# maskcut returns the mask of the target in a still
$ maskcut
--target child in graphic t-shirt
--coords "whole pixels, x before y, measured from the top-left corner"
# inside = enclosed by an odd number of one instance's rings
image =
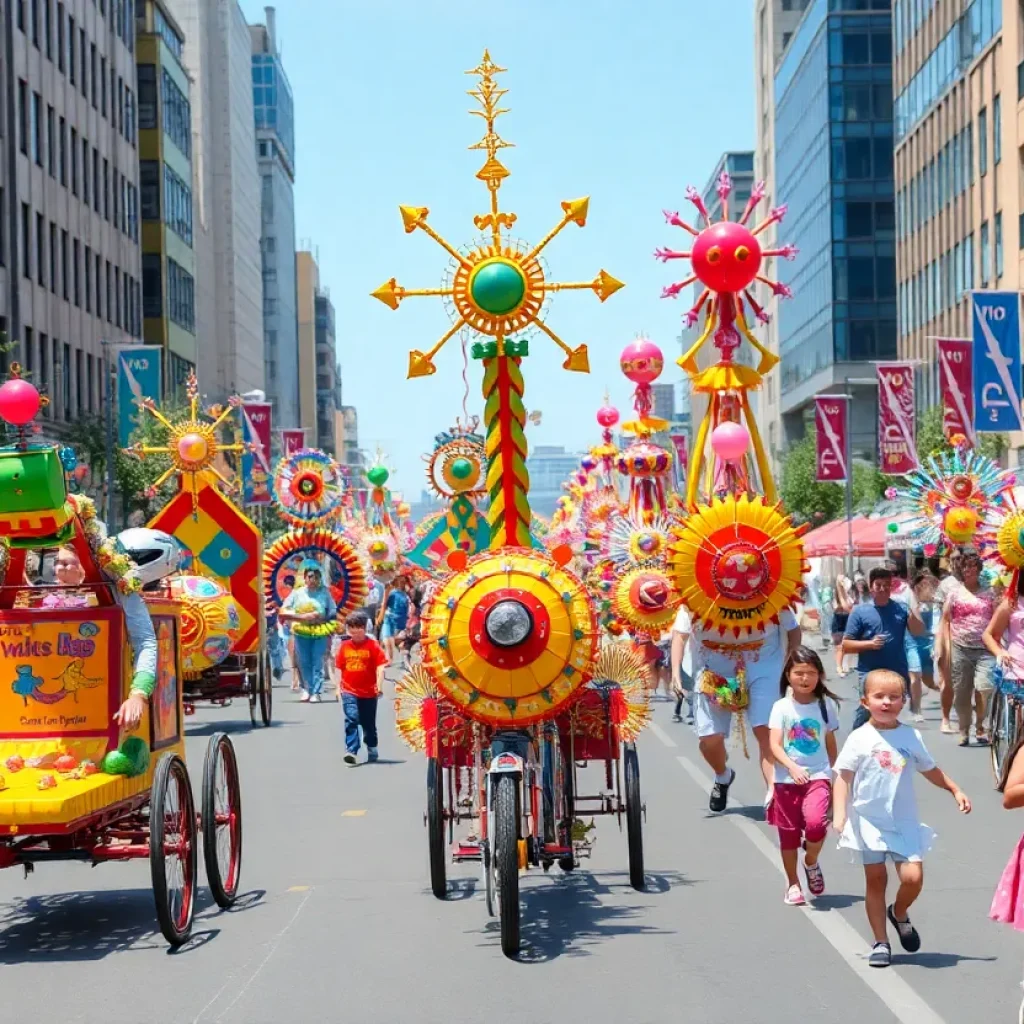
[[[814,897],[824,894],[825,884],[818,858],[827,833],[832,768],[837,752],[835,733],[839,726],[837,699],[825,685],[825,670],[819,656],[807,646],[800,646],[788,656],[780,683],[781,697],[773,706],[769,720],[770,742],[775,763],[773,796],[768,811],[768,820],[778,828],[781,854],[788,884],[784,902],[788,905],[803,905],[805,901],[797,873],[800,843],[805,850],[804,867],[809,890]]]
[[[383,675],[388,662],[387,655],[375,640],[367,636],[368,618],[365,612],[358,611],[347,616],[346,625],[349,635],[341,644],[336,655],[336,665],[341,674],[341,701],[343,706],[346,752],[343,760],[350,766],[355,766],[360,748],[360,729],[368,750],[368,762],[378,761],[376,717],[378,700],[382,693]]]

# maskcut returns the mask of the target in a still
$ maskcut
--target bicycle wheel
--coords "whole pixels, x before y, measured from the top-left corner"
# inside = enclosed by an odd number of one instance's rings
[[[493,809],[494,837],[493,862],[496,880],[502,951],[508,957],[516,956],[520,950],[519,859],[518,843],[519,837],[519,818],[517,812],[519,780],[513,775],[497,775],[493,783],[494,805]]]
[[[210,739],[204,764],[201,817],[205,866],[211,892],[217,905],[224,909],[230,908],[237,899],[242,855],[242,818],[239,775],[237,761],[233,745],[225,733],[216,733]]]
[[[150,859],[152,883],[158,919],[162,933],[172,947],[178,947],[188,939],[192,929],[198,846],[198,830],[191,786],[185,765],[178,755],[169,753],[162,756],[156,768],[150,802]]]
[[[1002,771],[1003,763],[1012,742],[1011,733],[1015,733],[1013,709],[1009,700],[1005,694],[998,692],[993,696],[989,719],[990,751],[991,768],[995,785],[998,786]]]
[[[642,892],[645,887],[642,826],[642,812],[640,791],[638,755],[634,743],[626,743],[623,748],[627,837],[630,882],[633,888]]]
[[[428,760],[427,779],[427,819],[431,888],[436,898],[443,900],[447,897],[444,829],[444,812],[443,771],[437,758],[431,756]]]

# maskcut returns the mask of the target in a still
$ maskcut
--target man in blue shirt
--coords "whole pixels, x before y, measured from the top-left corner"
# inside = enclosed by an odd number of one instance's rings
[[[857,668],[862,692],[864,678],[868,672],[878,668],[895,671],[907,681],[909,674],[906,643],[907,630],[914,636],[923,635],[926,629],[916,610],[909,609],[907,605],[891,599],[892,570],[877,566],[869,572],[869,585],[873,603],[856,605],[850,614],[843,640],[843,652],[859,656]],[[861,704],[855,715],[853,729],[863,725],[870,716]]]

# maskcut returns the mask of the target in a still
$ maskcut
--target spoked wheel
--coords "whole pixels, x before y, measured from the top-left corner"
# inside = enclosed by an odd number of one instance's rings
[[[261,659],[259,673],[257,678],[258,686],[258,698],[260,718],[264,727],[269,727],[272,721],[273,679],[269,653],[264,653]]]
[[[198,846],[197,824],[191,787],[184,762],[176,754],[165,754],[158,763],[154,777],[150,807],[150,857],[152,881],[157,914],[162,933],[172,946],[177,947],[186,941],[192,929]]]
[[[243,666],[242,673],[246,685],[251,725],[256,727],[258,716],[259,692],[260,683],[259,674],[259,670],[246,669]]]
[[[490,843],[489,839],[485,838],[481,842],[481,858],[483,869],[486,911],[489,917],[496,917],[495,882]]]
[[[512,774],[496,775],[493,785],[493,832],[494,836],[493,863],[500,920],[501,945],[503,953],[508,957],[516,956],[520,950],[519,857],[518,779]]]
[[[204,856],[208,882],[215,901],[222,908],[227,909],[234,904],[238,893],[242,852],[242,818],[239,776],[236,755],[230,739],[224,733],[217,733],[210,738],[204,765],[202,800],[202,821]]]
[[[635,743],[626,743],[623,749],[627,836],[630,882],[633,888],[642,892],[645,887],[642,828],[642,810],[640,794],[639,766]]]
[[[436,898],[443,900],[447,897],[446,871],[446,851],[444,831],[444,784],[443,771],[437,757],[429,757],[427,769],[427,819],[431,888]]]

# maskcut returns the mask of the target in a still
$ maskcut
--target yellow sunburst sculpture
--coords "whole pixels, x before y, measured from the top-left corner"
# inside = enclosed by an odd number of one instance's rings
[[[619,618],[634,628],[649,633],[658,633],[675,619],[680,603],[680,596],[672,580],[663,568],[655,565],[646,565],[627,572],[616,581],[614,592],[614,609]]]
[[[469,558],[465,568],[447,578],[437,590],[424,614],[422,632],[424,665],[445,696],[470,717],[496,727],[519,727],[554,715],[570,701],[591,674],[597,650],[598,633],[591,602],[581,582],[551,558],[537,551],[517,548],[500,548]]]
[[[668,561],[683,602],[705,629],[717,629],[722,635],[731,629],[735,635],[763,627],[776,619],[782,610],[794,604],[807,567],[800,538],[806,527],[795,527],[779,505],[766,504],[761,497],[742,497],[713,498],[711,504],[691,507],[689,516],[679,525]]]

